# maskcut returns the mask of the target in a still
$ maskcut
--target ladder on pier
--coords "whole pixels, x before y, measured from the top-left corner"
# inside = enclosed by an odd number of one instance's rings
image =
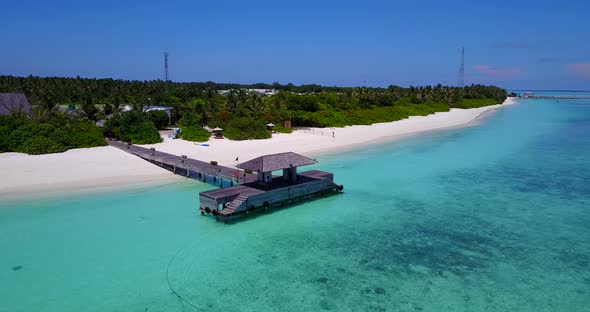
[[[222,210],[217,213],[224,216],[228,216],[233,214],[242,204],[248,200],[248,197],[243,195],[238,195],[233,201],[232,200],[228,206],[227,206]]]

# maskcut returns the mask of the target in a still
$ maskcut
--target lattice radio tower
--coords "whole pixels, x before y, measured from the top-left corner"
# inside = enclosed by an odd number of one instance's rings
[[[462,47],[461,52],[461,58],[459,71],[458,76],[458,87],[464,87],[464,47]]]
[[[169,52],[164,52],[164,61],[165,77],[165,81],[169,81],[168,61]]]

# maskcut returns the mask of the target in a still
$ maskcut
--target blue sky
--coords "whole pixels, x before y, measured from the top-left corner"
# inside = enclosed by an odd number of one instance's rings
[[[485,1],[292,1],[287,4],[280,1],[119,1],[57,1],[2,0],[0,75],[19,75],[103,77],[146,80],[163,79],[163,51],[170,52],[170,78],[175,81],[257,82],[306,83],[349,86],[354,85],[386,86],[394,85],[456,84],[461,46],[465,46],[465,83],[493,84],[512,89],[590,89],[590,1]]]

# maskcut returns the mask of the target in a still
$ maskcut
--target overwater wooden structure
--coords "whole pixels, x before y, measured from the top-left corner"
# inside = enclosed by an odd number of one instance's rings
[[[189,158],[185,156],[179,156],[163,152],[148,148],[138,146],[118,141],[109,141],[109,145],[116,147],[124,151],[142,158],[174,173],[199,180],[211,184],[222,187],[227,187],[242,183],[254,182],[257,178],[255,174],[243,172],[236,177],[236,169],[223,166]]]
[[[202,214],[211,214],[219,220],[226,221],[230,218],[242,214],[247,214],[251,211],[260,208],[267,209],[273,205],[291,203],[296,199],[307,198],[312,196],[325,194],[331,191],[341,191],[344,186],[333,183],[333,173],[317,170],[313,170],[297,174],[298,167],[317,163],[315,160],[291,152],[262,156],[238,165],[238,168],[257,173],[256,181],[244,183],[238,186],[202,192],[200,194],[200,209]],[[282,175],[272,175],[273,171],[279,171],[282,170]]]
[[[250,160],[237,166],[241,171],[231,168],[162,152],[117,141],[109,141],[110,145],[137,156],[178,174],[193,178],[216,185],[222,188],[199,193],[201,215],[211,214],[218,220],[226,222],[236,216],[261,208],[265,210],[275,205],[289,204],[298,199],[305,199],[313,196],[326,194],[333,191],[341,191],[344,186],[333,183],[333,173],[318,170],[314,170],[298,173],[297,168],[303,166],[318,163],[314,160],[292,152],[267,155]],[[282,175],[272,175],[277,171],[281,171]]]

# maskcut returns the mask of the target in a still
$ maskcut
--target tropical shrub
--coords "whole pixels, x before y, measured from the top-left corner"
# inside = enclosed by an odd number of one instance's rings
[[[30,121],[25,117],[25,115],[0,115],[0,127],[5,127],[10,131],[12,131],[22,125]]]
[[[469,108],[475,108],[493,105],[502,103],[504,101],[500,101],[496,99],[483,98],[485,99],[464,99],[460,102],[456,103],[453,107],[460,108],[468,109]]]
[[[102,130],[98,127],[91,123],[85,122],[78,122],[66,127],[67,134],[70,148],[86,148],[90,147],[103,146],[107,144],[104,138]]]
[[[12,151],[11,146],[10,135],[14,130],[27,122],[26,118],[20,116],[0,115],[0,152],[7,152]]]
[[[130,142],[134,144],[150,144],[162,142],[162,139],[157,129],[154,124],[150,121],[145,121],[129,129],[123,136],[124,141]]]
[[[103,130],[104,135],[108,137],[113,137],[123,141],[135,144],[149,144],[158,143],[162,141],[158,130],[152,121],[149,120],[146,115],[141,112],[135,111],[128,111],[114,116],[105,122]]]
[[[26,154],[35,155],[53,153],[57,153],[67,151],[68,147],[64,145],[49,138],[42,136],[35,136],[28,139],[18,146],[17,152],[28,153]]]
[[[246,117],[237,117],[227,122],[224,127],[224,136],[230,139],[235,140],[262,139],[266,139],[271,137],[271,133],[266,128],[265,123],[263,120]]]
[[[277,125],[273,128],[276,132],[281,133],[287,133],[285,134],[292,133],[293,131],[293,130],[289,128],[284,127],[280,125]]]
[[[0,126],[0,153],[10,151],[10,143],[9,139],[10,131],[8,127],[6,126]]]
[[[89,122],[71,121],[71,123],[62,127],[57,127],[48,123],[41,123],[31,119],[27,119],[20,116],[0,116],[0,151],[5,152],[19,152],[31,154],[40,154],[61,152],[73,148],[92,147],[106,145],[101,129]]]
[[[168,115],[165,111],[161,110],[153,110],[146,113],[149,120],[153,122],[155,126],[159,129],[165,129],[168,125],[170,121],[170,119]]]
[[[42,137],[55,143],[56,144],[51,146],[58,146],[61,148],[55,148],[57,151],[63,147],[61,151],[66,150],[69,145],[69,139],[65,131],[50,124],[43,123],[29,122],[17,128],[10,134],[9,141],[10,149],[14,151],[28,153],[23,147],[28,140],[38,137]],[[37,148],[40,148],[44,145],[49,147],[48,141],[44,140],[28,142],[30,146],[33,142]],[[57,152],[52,150],[47,152]]]
[[[408,104],[389,106],[381,106],[373,108],[348,110],[344,111],[329,110],[325,110],[314,112],[298,111],[292,112],[291,121],[294,126],[323,127],[342,127],[352,125],[368,125],[376,123],[396,121],[407,118],[410,116],[422,115],[423,116],[438,112],[448,111],[449,107],[442,103],[430,103],[426,104]]]
[[[199,142],[203,142],[208,141],[210,137],[210,132],[198,125],[189,125],[191,126],[187,126],[181,127],[180,136],[183,139],[188,141]]]
[[[185,113],[179,121],[178,124],[180,127],[184,127],[196,125],[200,125],[202,120],[200,115],[196,113]]]

